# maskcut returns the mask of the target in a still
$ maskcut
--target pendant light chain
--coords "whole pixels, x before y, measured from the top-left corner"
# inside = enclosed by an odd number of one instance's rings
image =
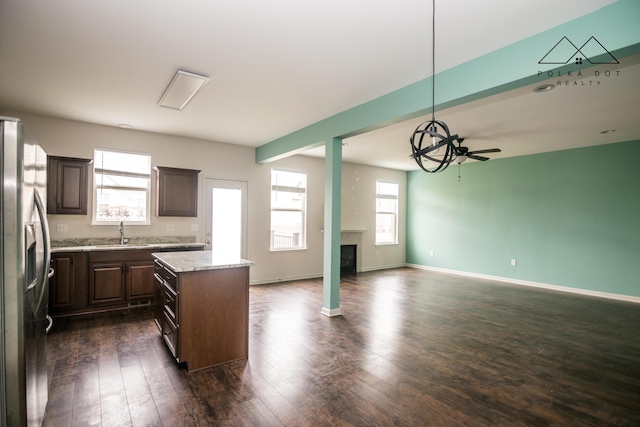
[[[432,121],[435,121],[435,0],[433,0],[432,3]]]

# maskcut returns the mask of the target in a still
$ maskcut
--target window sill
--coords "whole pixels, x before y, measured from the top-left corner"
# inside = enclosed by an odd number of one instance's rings
[[[305,247],[301,247],[303,248],[270,248],[269,251],[272,252],[280,252],[299,251],[304,251],[308,249]]]

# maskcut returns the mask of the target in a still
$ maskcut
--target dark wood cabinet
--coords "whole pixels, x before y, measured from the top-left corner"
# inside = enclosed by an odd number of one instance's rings
[[[162,307],[156,307],[155,319],[166,344],[178,362],[184,362],[188,371],[199,369],[214,365],[248,357],[248,316],[249,294],[249,267],[218,269],[176,273],[156,259],[156,291],[162,294]]]
[[[61,157],[49,156],[47,170],[48,179],[47,194],[47,213],[52,214],[66,214],[87,215],[88,185],[89,164],[93,163],[91,159],[84,159]]]
[[[161,316],[164,305],[164,296],[161,285],[154,278],[155,266],[152,252],[173,251],[202,251],[202,246],[180,248],[132,249],[105,250],[82,252],[56,252],[52,254],[51,266],[54,270],[54,274],[49,280],[49,314],[56,317],[126,309],[132,306],[139,306],[155,303],[155,310],[159,309]],[[160,316],[156,314],[156,322],[161,326]]]
[[[198,182],[198,178],[199,170],[184,169],[155,166],[154,169],[156,173],[156,216],[163,216],[186,217],[197,217]]]
[[[154,319],[157,326],[162,333],[163,321],[163,308],[164,304],[163,291],[163,280],[156,274],[154,277]]]
[[[54,274],[49,280],[49,313],[54,316],[59,315],[79,312],[86,309],[87,303],[87,257],[86,253],[81,253],[69,252],[67,253],[58,253],[52,254],[52,258],[51,265],[54,270]]]
[[[126,305],[130,302],[141,300],[152,300],[154,296],[154,265],[150,250],[119,250],[115,251],[99,251],[90,253],[89,276],[89,305],[111,305],[115,304]]]
[[[93,305],[100,304],[125,303],[125,277],[124,264],[119,262],[114,263],[91,263],[89,266],[89,304]]]
[[[154,295],[154,264],[151,260],[147,262],[126,263],[125,267],[126,281],[126,297],[128,301],[140,299],[152,299]]]

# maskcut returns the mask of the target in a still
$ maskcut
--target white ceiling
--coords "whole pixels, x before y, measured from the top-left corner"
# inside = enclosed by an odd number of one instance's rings
[[[408,0],[383,1],[361,0],[217,0],[114,0],[1,0],[0,5],[0,110],[38,114],[112,126],[127,124],[135,129],[256,147],[318,121],[428,77],[431,73],[431,2]],[[640,138],[640,121],[636,120],[640,97],[640,67],[637,59],[625,62],[624,78],[607,80],[607,91],[560,87],[548,93],[536,94],[525,88],[437,113],[473,149],[500,147],[504,151],[491,157],[495,158],[568,148],[586,143],[594,144]],[[437,4],[436,73],[528,37],[605,6],[614,0],[513,0],[440,0]],[[408,138],[421,120],[413,120],[345,140],[344,160],[406,170],[417,168],[409,156]],[[211,76],[211,80],[182,112],[155,105],[178,68]],[[619,132],[599,136],[598,131],[613,128]],[[315,149],[309,155],[323,155],[322,149]]]

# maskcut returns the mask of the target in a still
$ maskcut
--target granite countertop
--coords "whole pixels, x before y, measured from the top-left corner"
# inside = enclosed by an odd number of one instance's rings
[[[211,251],[198,251],[194,252],[168,252],[152,253],[153,256],[170,269],[177,273],[221,269],[244,267],[253,266],[254,262],[237,257],[227,257],[216,255]]]
[[[52,241],[51,253],[70,252],[85,252],[102,251],[125,250],[152,249],[151,250],[178,248],[203,248],[207,245],[203,243],[193,242],[154,242],[150,243],[138,242],[132,242],[123,244],[108,242],[83,242],[69,243],[61,245]]]

